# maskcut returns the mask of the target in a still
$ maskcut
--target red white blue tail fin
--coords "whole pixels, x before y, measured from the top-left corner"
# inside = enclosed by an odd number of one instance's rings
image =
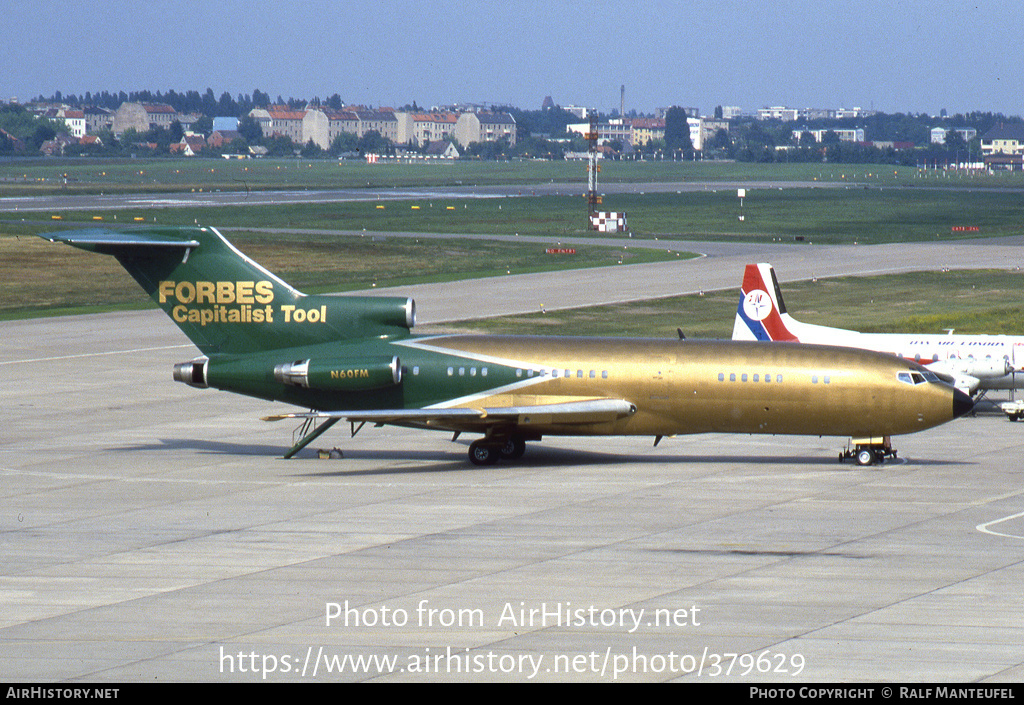
[[[798,338],[788,328],[785,321],[785,307],[772,266],[768,264],[746,264],[734,326],[732,338],[738,340],[782,341],[799,342]]]

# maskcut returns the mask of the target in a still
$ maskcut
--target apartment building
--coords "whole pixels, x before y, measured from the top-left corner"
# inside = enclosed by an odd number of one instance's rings
[[[259,122],[265,136],[282,136],[287,137],[297,144],[305,144],[309,138],[305,138],[303,130],[303,123],[307,110],[295,110],[283,105],[274,105],[264,109],[255,109],[249,114]]]
[[[313,108],[305,111],[301,121],[301,136],[297,139],[292,137],[293,141],[304,144],[311,140],[319,147],[326,150],[340,134],[345,133],[357,134],[358,126],[358,118],[353,112],[344,110],[336,110],[328,108]],[[271,134],[264,130],[264,134]]]
[[[465,112],[458,116],[453,133],[456,140],[465,147],[472,143],[489,142],[499,141],[503,139],[507,140],[510,145],[515,145],[517,136],[516,123],[513,117],[509,113],[471,112]]]
[[[983,135],[980,141],[983,159],[987,168],[996,169],[1018,170],[1024,168],[1024,125],[999,123]]]
[[[114,114],[112,122],[112,130],[115,135],[120,135],[131,128],[140,133],[144,133],[154,127],[168,128],[178,117],[176,110],[169,105],[153,103],[136,103],[124,102]]]
[[[860,143],[865,141],[865,132],[862,128],[854,129],[833,129],[816,129],[814,130],[802,129],[793,130],[792,133],[795,141],[799,142],[803,134],[808,133],[812,135],[817,143],[822,143],[826,134],[830,133],[836,133],[840,142],[856,142]]]
[[[931,128],[930,135],[930,142],[933,144],[945,144],[948,132],[955,132],[959,133],[966,143],[977,137],[977,130],[973,128],[954,128],[951,130],[941,127]]]
[[[414,141],[417,145],[440,140],[453,136],[458,118],[454,113],[440,112],[418,113],[399,112],[395,114],[397,122],[397,143],[404,144]]]
[[[758,120],[770,120],[793,121],[798,120],[799,112],[797,109],[788,108],[784,106],[771,106],[773,107],[762,108],[758,110]]]
[[[665,133],[665,123],[664,119],[658,118],[635,118],[625,121],[631,126],[632,130],[630,143],[635,147],[640,147],[653,140],[660,140],[664,139]]]
[[[56,113],[55,118],[63,120],[65,125],[68,129],[70,135],[76,138],[81,138],[85,136],[87,126],[84,111],[78,109],[66,108],[61,108]]]
[[[91,106],[87,106],[83,108],[83,112],[86,123],[86,133],[95,133],[105,129],[111,129],[113,121],[114,112],[104,108]]]
[[[390,109],[369,110],[360,108],[353,111],[357,121],[355,134],[360,137],[371,131],[375,131],[383,137],[394,142],[398,142],[398,120],[394,111]]]

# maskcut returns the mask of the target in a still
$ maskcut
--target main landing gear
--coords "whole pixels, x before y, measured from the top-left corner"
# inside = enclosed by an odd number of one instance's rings
[[[854,458],[859,465],[866,466],[883,463],[888,458],[896,459],[897,451],[892,448],[890,436],[852,439],[849,445],[839,455],[839,462],[843,462],[847,459]]]
[[[472,463],[479,466],[494,465],[501,459],[519,459],[524,455],[526,448],[526,440],[523,436],[514,435],[504,438],[483,438],[471,443],[469,449],[469,458]]]

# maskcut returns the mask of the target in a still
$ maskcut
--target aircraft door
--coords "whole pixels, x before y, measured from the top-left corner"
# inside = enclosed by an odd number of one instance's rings
[[[647,366],[647,372],[645,382],[649,399],[655,402],[667,402],[671,399],[674,359],[666,355],[652,355],[646,360]]]

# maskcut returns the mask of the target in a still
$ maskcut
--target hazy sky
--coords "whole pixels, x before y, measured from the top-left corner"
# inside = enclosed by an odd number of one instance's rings
[[[325,98],[337,92],[346,103],[382,106],[407,104],[504,103],[538,109],[546,95],[563,105],[583,105],[608,110],[619,107],[620,85],[625,85],[625,108],[648,112],[671,104],[697,107],[709,114],[715,106],[864,107],[888,112],[991,111],[1024,115],[1024,32],[1020,24],[1020,0],[703,0],[612,1],[598,0],[446,0],[442,2],[375,0],[324,2],[317,0],[99,1],[9,0],[5,3],[0,98],[124,90],[193,90],[249,94],[257,88],[273,97]]]

